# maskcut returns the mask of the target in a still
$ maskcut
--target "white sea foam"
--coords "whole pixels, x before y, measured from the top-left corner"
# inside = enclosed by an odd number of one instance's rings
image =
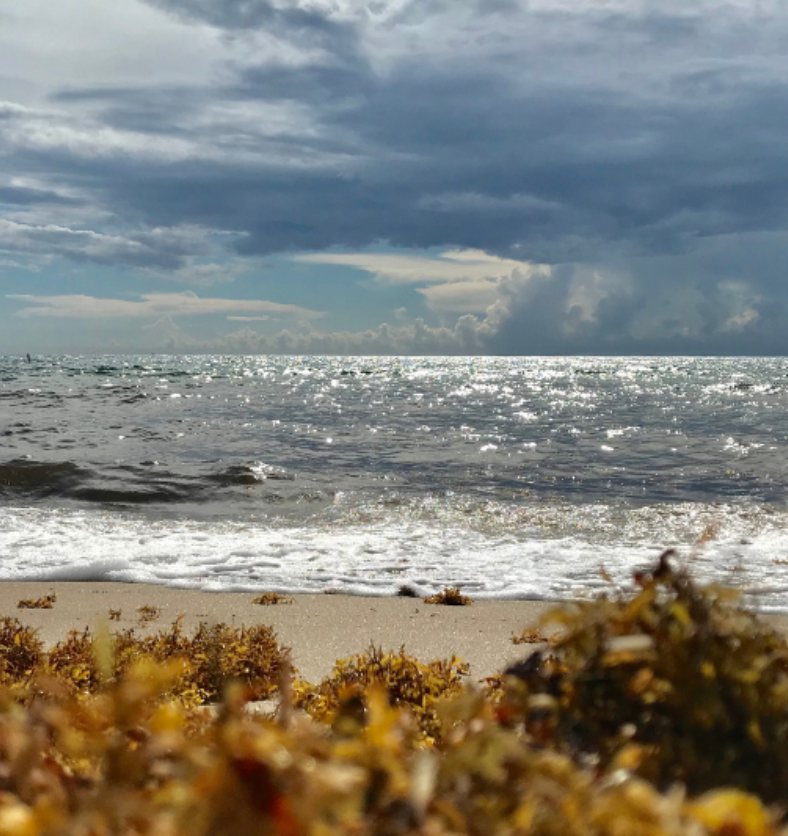
[[[580,534],[516,536],[509,529],[497,534],[468,527],[436,525],[435,520],[408,519],[395,516],[357,524],[344,520],[332,525],[275,527],[258,522],[156,521],[108,512],[17,507],[0,509],[0,580],[117,581],[142,582],[213,591],[341,592],[368,595],[393,595],[405,584],[422,595],[447,586],[458,586],[475,598],[567,599],[629,586],[633,570],[652,566],[665,544],[640,537],[642,525],[600,544]],[[700,580],[720,582],[743,589],[751,603],[762,611],[788,612],[788,535],[782,525],[772,525],[760,534],[744,538],[734,521],[701,547],[683,549],[683,557]]]

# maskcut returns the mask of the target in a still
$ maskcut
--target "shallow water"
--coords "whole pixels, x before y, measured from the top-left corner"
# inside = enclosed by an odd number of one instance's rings
[[[213,589],[337,590],[369,594],[394,594],[403,583],[425,593],[451,583],[478,597],[563,598],[626,582],[633,567],[649,564],[664,546],[679,546],[698,574],[743,587],[760,609],[788,612],[788,459],[788,362],[780,358],[482,358],[106,357],[0,358],[0,578],[131,580]]]

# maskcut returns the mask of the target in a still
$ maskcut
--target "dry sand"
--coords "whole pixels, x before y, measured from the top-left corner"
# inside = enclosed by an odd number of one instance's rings
[[[398,597],[374,598],[340,595],[294,595],[293,603],[264,606],[252,604],[252,593],[210,593],[140,584],[92,582],[1,582],[0,587],[0,616],[11,616],[39,630],[40,638],[49,646],[63,639],[71,629],[97,628],[105,624],[114,629],[135,628],[141,634],[167,628],[183,614],[182,627],[190,633],[202,622],[210,624],[223,622],[236,626],[264,623],[273,627],[281,644],[291,648],[293,662],[303,677],[314,682],[330,673],[334,660],[367,650],[370,644],[397,651],[400,647],[423,661],[457,655],[470,665],[470,679],[482,679],[531,653],[532,645],[513,645],[510,638],[527,626],[535,626],[541,615],[555,605],[539,601],[477,601],[466,607],[429,605],[418,599]],[[55,593],[56,602],[52,610],[18,609],[18,601]],[[139,606],[150,605],[161,609],[156,620],[146,625],[140,623]],[[120,620],[109,622],[109,609],[122,611]]]
[[[370,644],[397,651],[403,645],[406,651],[423,661],[457,655],[470,664],[470,679],[479,680],[532,653],[534,645],[513,645],[510,638],[527,626],[533,626],[556,604],[542,601],[477,601],[467,607],[431,606],[411,597],[374,598],[339,595],[294,595],[293,603],[264,606],[252,604],[253,593],[210,593],[142,584],[66,582],[0,582],[0,616],[12,616],[39,630],[41,639],[49,646],[64,638],[71,629],[97,628],[107,624],[113,629],[135,628],[140,634],[165,629],[182,614],[184,630],[191,633],[201,621],[210,624],[222,622],[237,626],[265,623],[274,629],[281,644],[291,648],[293,662],[303,677],[314,683],[330,673],[334,660],[367,650]],[[52,610],[17,609],[20,599],[37,598],[55,592],[56,602]],[[147,604],[161,609],[157,619],[149,624],[141,624],[138,608]],[[788,633],[788,617],[764,616],[774,626]],[[121,610],[121,620],[109,622],[109,609]]]

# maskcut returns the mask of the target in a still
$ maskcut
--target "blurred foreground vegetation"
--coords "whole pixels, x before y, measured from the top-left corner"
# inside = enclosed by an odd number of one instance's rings
[[[788,803],[788,644],[719,588],[701,589],[665,555],[653,572],[636,576],[637,593],[562,607],[549,616],[562,630],[521,662],[479,687],[468,683],[461,659],[422,663],[403,652],[375,649],[336,663],[334,674],[319,684],[301,682],[270,628],[202,627],[187,637],[178,624],[156,635],[74,633],[47,652],[33,632],[11,619],[0,619],[0,835],[237,834],[398,836],[406,834],[559,834],[764,836],[780,832]],[[249,709],[272,696],[278,705],[272,717]]]

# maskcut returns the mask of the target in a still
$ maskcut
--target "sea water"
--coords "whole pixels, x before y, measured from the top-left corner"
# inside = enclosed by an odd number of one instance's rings
[[[423,358],[217,356],[0,357],[0,580],[118,580],[200,589],[393,595],[405,587],[421,595],[452,585],[475,598],[563,599],[628,586],[633,569],[651,566],[664,548],[674,547],[697,577],[742,588],[749,602],[763,611],[788,612],[788,360],[780,358]]]

